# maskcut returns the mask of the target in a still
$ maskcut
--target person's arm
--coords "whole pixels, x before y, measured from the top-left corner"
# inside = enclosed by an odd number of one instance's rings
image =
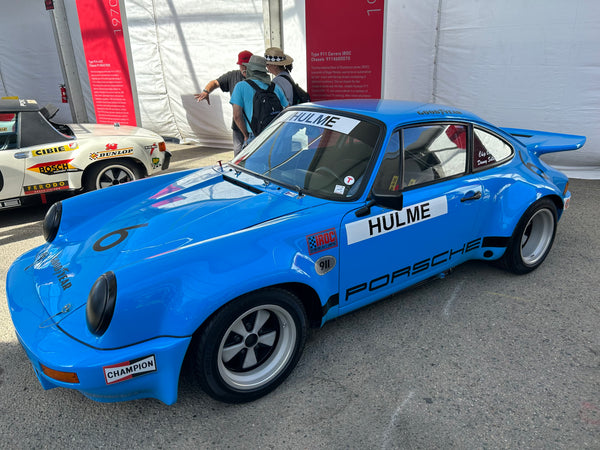
[[[209,82],[201,93],[195,95],[196,100],[199,102],[205,99],[206,99],[209,105],[210,105],[210,101],[209,94],[216,89],[220,87],[219,83],[216,79]]]
[[[249,135],[245,121],[243,110],[241,106],[236,104],[232,104],[233,110],[233,117],[234,121],[244,136],[244,141],[248,141]]]

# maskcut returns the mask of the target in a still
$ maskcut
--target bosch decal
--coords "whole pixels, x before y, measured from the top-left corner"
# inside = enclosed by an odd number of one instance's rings
[[[69,187],[68,181],[59,181],[57,182],[47,183],[43,184],[29,185],[23,187],[25,195],[46,193],[54,191],[68,189]]]
[[[349,245],[409,226],[418,223],[440,216],[447,214],[448,209],[446,196],[442,196],[431,200],[410,206],[398,211],[389,212],[350,223],[346,225],[348,244]]]
[[[308,250],[310,255],[329,249],[334,248],[338,246],[337,235],[335,229],[330,229],[325,231],[324,231],[308,236],[307,237]]]
[[[90,160],[96,160],[112,158],[130,155],[134,154],[133,153],[133,147],[127,148],[97,152],[98,153],[94,152],[89,155]],[[107,148],[108,146],[110,144],[107,144]]]
[[[157,371],[156,361],[154,355],[148,356],[132,360],[109,366],[104,366],[103,368],[106,384],[111,384],[131,379],[138,376]]]
[[[371,292],[392,284],[402,277],[410,277],[442,264],[450,261],[458,255],[462,255],[482,247],[482,239],[479,238],[466,243],[460,248],[447,250],[413,264],[383,275],[366,282],[361,283],[346,290],[345,300],[348,301],[350,296],[365,291]]]
[[[67,160],[57,161],[45,163],[40,163],[28,168],[28,170],[42,174],[49,175],[59,174],[69,172],[80,171],[69,163],[73,160],[71,159]]]

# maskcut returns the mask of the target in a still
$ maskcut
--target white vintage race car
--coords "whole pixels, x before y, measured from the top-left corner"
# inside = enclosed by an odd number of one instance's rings
[[[43,202],[47,193],[57,191],[90,191],[142,178],[168,168],[171,156],[162,137],[155,133],[141,128],[128,126],[91,124],[58,124],[50,121],[58,109],[50,106],[40,107],[35,100],[0,99],[0,209],[20,206],[29,198],[41,196]]]

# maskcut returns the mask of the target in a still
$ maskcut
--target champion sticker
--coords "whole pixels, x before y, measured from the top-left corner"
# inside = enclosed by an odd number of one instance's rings
[[[107,366],[103,367],[106,384],[111,384],[127,380],[139,376],[156,371],[157,369],[154,355],[145,357],[123,362],[115,365]]]
[[[299,111],[286,118],[286,122],[300,123],[334,130],[344,134],[348,134],[361,122],[358,120],[346,117],[329,114],[313,112],[307,112]]]
[[[308,236],[307,237],[308,250],[311,255],[325,250],[337,247],[338,244],[336,232],[334,228],[327,230]]]
[[[353,222],[346,225],[348,244],[349,245],[381,235],[391,232],[447,214],[448,209],[446,196],[442,196],[434,199],[406,207],[399,211],[392,211],[382,214]]]

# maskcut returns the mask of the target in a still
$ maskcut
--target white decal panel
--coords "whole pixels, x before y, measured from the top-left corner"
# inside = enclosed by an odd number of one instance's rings
[[[289,117],[286,117],[286,122],[300,123],[330,129],[344,134],[348,134],[361,122],[358,120],[332,114],[299,111]]]
[[[442,196],[437,198],[406,207],[399,211],[391,211],[375,216],[353,222],[345,225],[347,234],[348,244],[349,245],[359,242],[391,232],[447,214],[448,209],[446,196]]]

